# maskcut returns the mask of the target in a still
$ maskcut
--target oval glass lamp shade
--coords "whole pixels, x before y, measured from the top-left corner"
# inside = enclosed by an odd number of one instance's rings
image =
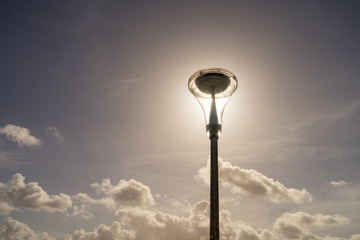
[[[216,124],[220,126],[221,130],[222,117],[224,108],[230,97],[234,93],[237,88],[238,83],[236,78],[234,74],[227,70],[220,68],[206,68],[208,69],[203,69],[196,72],[191,76],[188,82],[188,86],[190,91],[195,97],[198,101],[203,109],[204,112],[206,125]]]

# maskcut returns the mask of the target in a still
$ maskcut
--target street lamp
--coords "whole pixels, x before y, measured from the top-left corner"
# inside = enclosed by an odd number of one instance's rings
[[[211,167],[210,174],[210,240],[219,240],[219,205],[218,182],[218,139],[221,133],[221,129],[222,117],[224,108],[230,97],[235,91],[237,87],[237,80],[234,74],[224,69],[218,68],[208,68],[196,72],[191,76],[188,82],[188,86],[190,91],[198,101],[203,109],[205,117],[206,127],[206,131],[211,141],[210,158]]]

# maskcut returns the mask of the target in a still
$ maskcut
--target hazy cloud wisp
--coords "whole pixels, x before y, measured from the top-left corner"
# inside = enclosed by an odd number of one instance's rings
[[[52,135],[56,137],[61,143],[62,141],[63,143],[64,139],[62,135],[58,129],[59,128],[53,127],[48,127],[47,129],[46,127],[46,132],[48,135]]]
[[[331,181],[330,184],[331,185],[335,187],[343,187],[351,184],[351,182],[348,182],[341,180],[337,181]]]

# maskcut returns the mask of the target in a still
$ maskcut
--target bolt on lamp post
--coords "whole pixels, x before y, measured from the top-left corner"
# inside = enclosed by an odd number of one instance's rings
[[[205,117],[206,126],[206,130],[211,142],[210,155],[211,170],[210,171],[210,240],[219,240],[219,205],[218,182],[218,139],[221,133],[221,129],[222,117],[224,108],[230,97],[235,91],[237,87],[237,80],[234,74],[224,69],[218,68],[208,68],[196,72],[191,76],[188,82],[188,86],[190,91],[198,101],[203,109]]]

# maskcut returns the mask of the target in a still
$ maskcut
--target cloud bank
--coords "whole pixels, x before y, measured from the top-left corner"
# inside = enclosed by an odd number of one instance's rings
[[[101,240],[99,239],[114,240],[118,239],[125,240],[166,240],[170,239],[175,240],[204,240],[208,239],[209,213],[209,203],[204,200],[195,204],[191,210],[188,217],[183,217],[155,210],[148,210],[137,208],[125,208],[117,210],[116,215],[120,217],[120,221],[114,221],[111,226],[101,225],[90,232],[86,232],[82,229],[75,231],[73,235],[67,236],[66,240]],[[343,238],[328,236],[319,236],[313,233],[311,229],[328,228],[349,223],[348,219],[339,215],[329,215],[317,214],[313,215],[303,212],[287,213],[279,217],[273,225],[272,229],[255,229],[241,221],[233,221],[230,211],[222,210],[220,213],[220,226],[221,240],[280,240],[295,239],[302,240],[306,239],[319,240],[344,240],[347,238]],[[360,235],[356,234],[348,238],[351,240],[359,239]]]
[[[240,193],[249,197],[269,200],[275,203],[293,202],[299,204],[307,201],[312,202],[312,197],[309,192],[305,189],[300,190],[292,188],[287,188],[279,182],[267,177],[256,170],[250,169],[242,169],[236,166],[234,166],[229,162],[219,159],[219,182],[224,186],[229,188],[236,193]],[[208,159],[206,167],[200,169],[195,177],[199,180],[209,185],[209,176],[210,162]]]
[[[189,211],[187,217],[161,211],[152,207],[155,203],[149,187],[133,179],[127,181],[121,179],[117,185],[112,185],[109,179],[105,179],[100,183],[95,183],[91,186],[103,197],[98,199],[91,198],[85,193],[76,194],[71,200],[68,195],[62,194],[49,196],[36,182],[25,183],[25,178],[19,173],[14,175],[8,183],[0,183],[0,208],[3,213],[19,208],[28,209],[38,211],[43,210],[49,212],[66,210],[72,206],[74,215],[92,215],[88,210],[88,206],[97,204],[112,209],[116,209],[115,214],[119,219],[108,226],[102,224],[88,232],[83,229],[75,230],[73,234],[66,236],[66,240],[164,240],[170,239],[175,240],[185,239],[190,240],[207,240],[209,233],[209,202],[205,200],[197,202]],[[353,235],[348,238],[329,236],[320,236],[316,234],[317,230],[332,228],[338,226],[349,224],[350,220],[340,215],[312,214],[304,212],[285,213],[276,219],[272,227],[256,229],[240,220],[234,221],[229,210],[220,210],[220,226],[221,240],[314,240],[360,240],[360,234]],[[48,233],[36,233],[25,224],[8,217],[0,228],[0,239],[32,239],[54,240]],[[237,168],[229,165],[228,167]]]
[[[37,211],[48,211],[46,212],[64,211],[72,205],[72,201],[69,195],[61,193],[58,195],[49,195],[39,186],[37,182],[24,183],[25,177],[18,173],[13,175],[11,180],[5,183],[0,182],[0,214],[9,214],[13,210],[20,208]]]
[[[29,129],[10,124],[7,124],[7,125],[1,128],[0,126],[0,135],[2,134],[6,136],[8,139],[17,143],[19,147],[33,147],[40,146],[41,142],[41,140],[31,135],[30,136],[30,131]]]
[[[120,222],[115,221],[111,226],[107,226],[101,225],[92,232],[86,232],[82,229],[76,231],[72,236],[68,236],[66,240],[98,240],[102,239],[113,240],[119,239],[124,240],[138,240],[142,239],[153,240],[166,240],[170,239],[175,240],[185,239],[190,240],[206,240],[208,233],[208,215],[209,205],[205,200],[196,204],[192,209],[189,217],[187,218],[154,210],[147,210],[139,208],[129,208],[119,209],[115,214],[121,218]],[[107,238],[103,237],[105,231]]]

